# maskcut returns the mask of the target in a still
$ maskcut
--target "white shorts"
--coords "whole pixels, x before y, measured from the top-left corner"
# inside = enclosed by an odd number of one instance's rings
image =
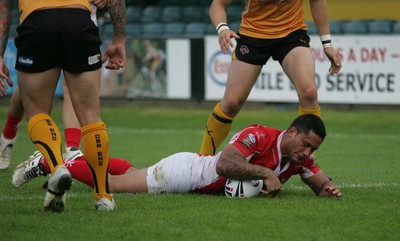
[[[200,155],[196,153],[182,152],[181,153],[177,153],[163,159],[159,162],[147,169],[147,174],[146,178],[149,193],[184,193],[204,187],[215,181],[218,177],[216,170],[216,163],[220,153],[215,156],[207,155]]]
[[[198,155],[194,153],[183,152],[181,153],[177,153],[163,159],[154,165],[150,167],[148,167],[146,181],[147,179],[148,192],[156,194],[161,193],[186,193],[190,190],[191,182],[191,178],[193,162],[198,156]]]

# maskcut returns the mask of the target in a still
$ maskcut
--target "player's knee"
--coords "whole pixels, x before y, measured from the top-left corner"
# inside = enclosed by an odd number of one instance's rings
[[[313,102],[317,101],[318,96],[317,95],[317,88],[315,86],[311,86],[306,88],[305,88],[300,91],[299,92],[299,97],[301,100],[301,102]]]
[[[241,108],[244,102],[244,101],[241,100],[236,98],[233,98],[223,101],[220,103],[222,111],[227,115],[233,117],[237,115]]]

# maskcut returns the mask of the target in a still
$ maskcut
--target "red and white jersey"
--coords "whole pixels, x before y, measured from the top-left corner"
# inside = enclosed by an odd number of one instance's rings
[[[251,125],[237,133],[232,137],[229,143],[233,145],[239,149],[250,163],[266,167],[274,171],[282,183],[286,182],[292,175],[299,174],[303,178],[307,178],[317,173],[320,169],[314,160],[310,157],[301,163],[289,162],[281,166],[281,161],[282,157],[280,147],[282,136],[285,131],[276,129],[261,125]],[[207,185],[191,190],[191,192],[206,193],[212,194],[223,193],[227,178],[222,176],[217,176],[215,169],[212,174],[210,169],[208,169],[210,175],[214,175],[214,180]],[[202,156],[196,161],[202,161]],[[206,160],[210,158],[205,156],[204,159]],[[216,157],[218,158],[220,153],[218,153]],[[193,170],[197,170],[194,167]]]

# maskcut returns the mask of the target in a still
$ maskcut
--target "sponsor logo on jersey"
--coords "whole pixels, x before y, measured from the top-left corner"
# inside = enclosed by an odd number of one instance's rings
[[[89,56],[88,59],[88,64],[91,65],[98,63],[100,60],[100,54],[95,54],[97,55]]]
[[[240,142],[242,145],[243,146],[246,148],[250,148],[252,145],[256,143],[256,139],[254,135],[253,134],[249,134],[249,135],[242,139]]]

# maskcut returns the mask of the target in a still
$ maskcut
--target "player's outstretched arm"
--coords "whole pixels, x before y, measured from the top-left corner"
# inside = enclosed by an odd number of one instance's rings
[[[306,179],[304,179],[304,182],[308,184],[315,194],[322,197],[334,197],[338,198],[342,197],[342,194],[338,187],[333,183],[329,180],[328,176],[321,170],[319,172],[310,177]]]

